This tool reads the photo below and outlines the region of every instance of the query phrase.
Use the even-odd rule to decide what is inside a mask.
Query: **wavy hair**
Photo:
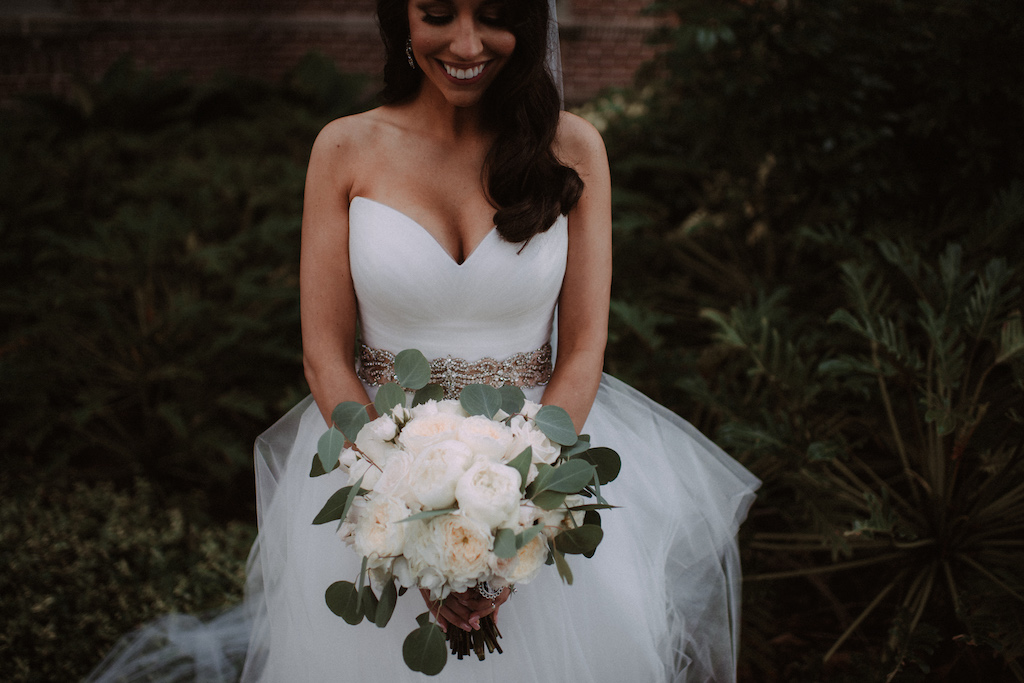
[[[497,137],[488,153],[483,171],[483,178],[489,201],[496,209],[494,221],[500,235],[509,242],[523,242],[551,227],[559,215],[566,215],[580,199],[584,185],[576,170],[561,163],[552,150],[561,110],[559,93],[546,67],[546,56],[549,14],[547,0],[505,0],[503,10],[507,25],[516,38],[515,50],[481,100],[483,117],[496,129]],[[379,97],[386,105],[409,101],[418,93],[422,83],[422,70],[409,68],[404,50],[410,32],[406,0],[377,0],[377,13],[379,26],[386,53],[383,89]]]

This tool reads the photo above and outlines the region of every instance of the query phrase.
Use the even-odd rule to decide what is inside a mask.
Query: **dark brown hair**
[[[546,55],[549,14],[547,0],[505,0],[502,11],[506,24],[517,40],[513,53],[481,100],[484,118],[495,126],[497,137],[488,154],[484,170],[488,198],[497,210],[493,219],[500,235],[507,241],[520,242],[548,229],[560,214],[567,214],[578,201],[583,189],[583,183],[576,171],[560,162],[552,150],[561,110],[559,93],[546,67]],[[408,21],[408,0],[377,0],[378,23],[386,52],[384,75],[385,86],[379,97],[386,105],[411,100],[418,92],[422,82],[422,70],[409,68],[404,48],[410,32]]]

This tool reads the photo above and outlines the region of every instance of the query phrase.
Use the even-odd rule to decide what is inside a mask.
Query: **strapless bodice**
[[[361,341],[368,346],[393,352],[416,347],[429,358],[452,356],[472,361],[487,357],[498,359],[540,347],[550,339],[554,310],[564,277],[568,245],[567,222],[563,216],[548,230],[535,236],[526,244],[505,242],[494,228],[460,265],[421,225],[403,213],[377,201],[357,196],[351,203],[349,213],[349,261],[358,304]]]

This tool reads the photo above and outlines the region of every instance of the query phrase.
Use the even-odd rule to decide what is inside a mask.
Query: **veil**
[[[244,602],[215,613],[197,616],[177,614],[165,615],[124,636],[82,683],[233,683],[237,682],[247,656],[252,659],[254,653],[248,651],[256,614],[262,603],[262,577],[258,560],[259,544],[258,538],[250,553],[247,568],[246,598]],[[564,105],[564,97],[556,0],[548,0],[549,13],[546,66],[559,93],[560,103]]]
[[[547,43],[547,68],[558,91],[561,104],[564,108],[564,93],[560,47],[559,27],[557,17],[557,0],[548,0],[549,12]]]

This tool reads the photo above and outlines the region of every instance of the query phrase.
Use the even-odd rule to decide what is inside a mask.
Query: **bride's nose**
[[[471,17],[457,22],[454,28],[455,32],[449,48],[453,55],[467,61],[480,55],[483,49],[481,36],[475,21]]]

